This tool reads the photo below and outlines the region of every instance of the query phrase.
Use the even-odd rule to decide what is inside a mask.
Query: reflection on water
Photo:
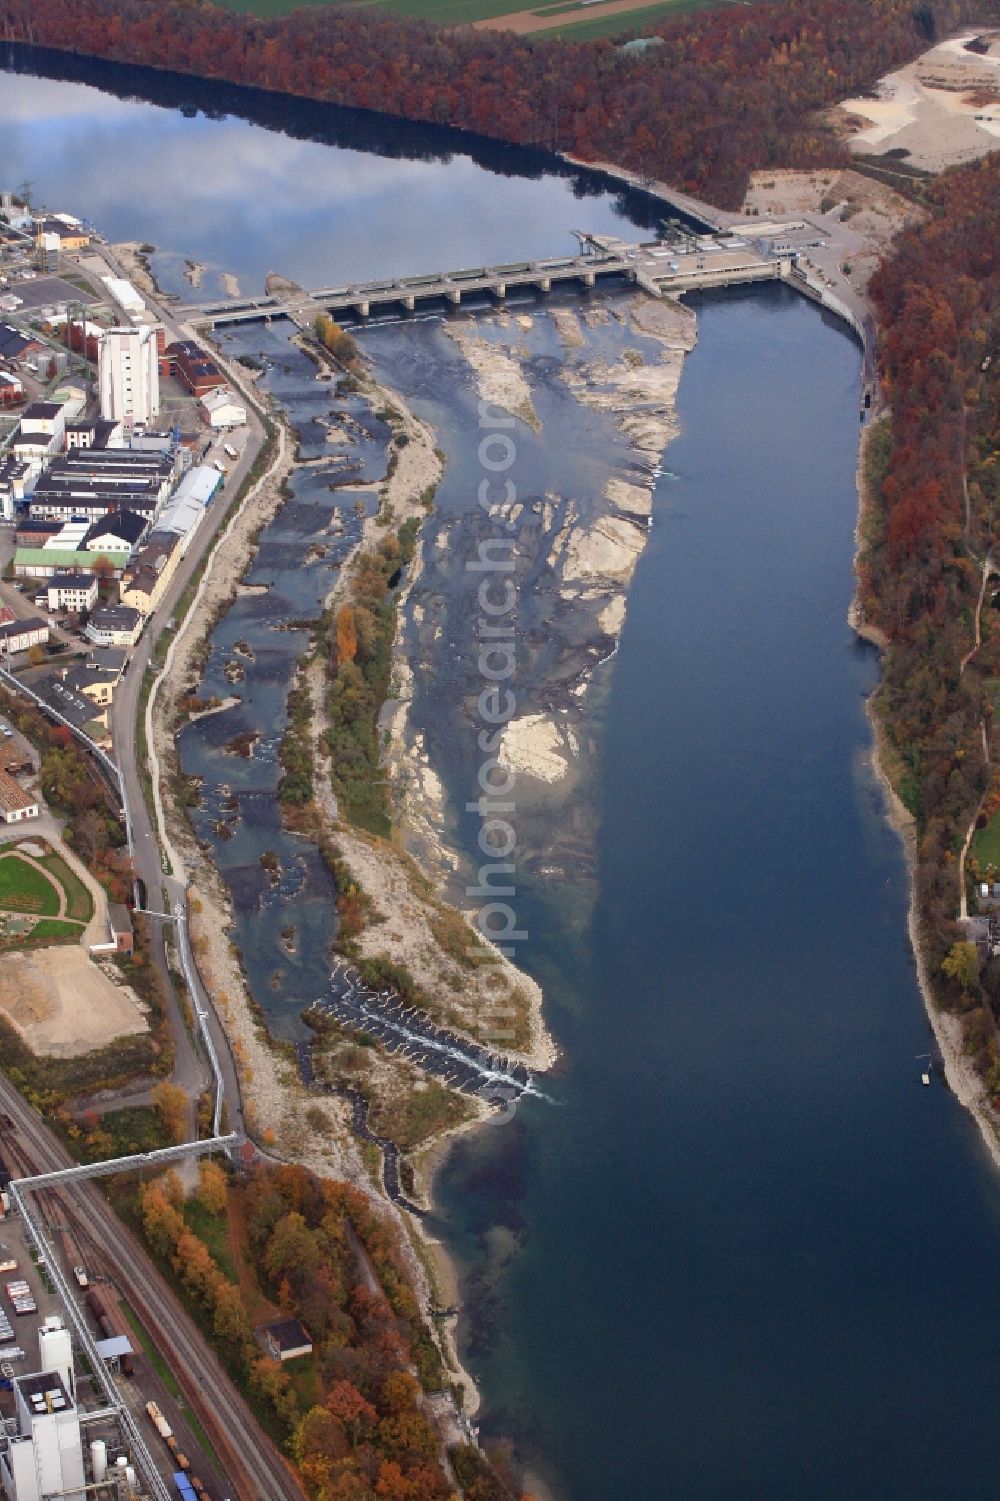
[[[52,54],[25,55],[16,49],[11,60],[57,77],[6,73],[0,84],[6,182],[33,181],[35,200],[91,219],[111,240],[141,240],[158,247],[152,265],[164,288],[187,299],[225,295],[218,273],[235,273],[243,292],[261,291],[267,271],[279,271],[308,287],[573,252],[572,228],[634,236],[634,224],[656,225],[659,209],[644,194],[621,190],[596,174],[564,166],[541,153],[492,144],[463,134],[267,93]],[[188,259],[208,268],[196,294],[184,276]]]

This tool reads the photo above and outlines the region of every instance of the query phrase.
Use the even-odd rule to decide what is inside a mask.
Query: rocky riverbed
[[[695,344],[695,316],[679,304],[628,294],[544,311],[501,311],[392,333],[404,347],[392,373],[403,393],[436,428],[448,458],[437,511],[422,529],[422,544],[395,653],[396,698],[382,721],[391,742],[390,772],[408,823],[411,847],[456,894],[465,875],[457,834],[465,787],[475,797],[477,706],[481,689],[477,557],[498,533],[512,541],[510,578],[517,605],[510,613],[516,711],[503,727],[496,758],[517,780],[517,805],[532,812],[518,827],[519,854],[550,873],[571,863],[578,877],[590,861],[591,816],[585,801],[572,796],[594,750],[588,722],[600,697],[601,667],[613,655],[625,619],[630,581],[646,543],[665,449],[676,432],[675,398],[685,355]],[[496,413],[496,428],[515,455],[502,480],[474,459],[482,439],[484,411]],[[393,355],[390,335],[368,335],[380,373]],[[490,504],[472,504],[485,477]]]

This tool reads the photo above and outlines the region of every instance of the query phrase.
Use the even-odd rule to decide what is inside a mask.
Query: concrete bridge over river
[[[464,298],[476,296],[501,302],[516,290],[543,295],[558,287],[588,291],[600,285],[626,281],[654,295],[673,294],[692,289],[791,278],[793,259],[751,239],[723,231],[704,235],[686,234],[671,241],[636,243],[576,231],[582,252],[573,256],[457,270],[304,291],[299,289],[261,297],[192,304],[175,309],[180,319],[217,328],[286,316],[306,326],[320,313],[364,321],[376,312],[397,311],[407,313],[461,305]]]

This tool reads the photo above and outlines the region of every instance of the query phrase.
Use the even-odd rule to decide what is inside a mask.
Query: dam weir
[[[284,317],[306,326],[322,313],[365,321],[376,312],[429,310],[443,305],[457,308],[470,296],[503,302],[511,292],[520,290],[543,295],[557,289],[591,291],[599,285],[624,281],[655,295],[676,295],[685,291],[781,280],[795,282],[793,256],[776,254],[764,241],[749,241],[723,231],[696,239],[688,233],[673,241],[629,242],[610,236],[573,231],[582,246],[580,255],[521,261],[303,291],[298,289],[282,294],[191,304],[177,309],[180,316],[215,329]]]

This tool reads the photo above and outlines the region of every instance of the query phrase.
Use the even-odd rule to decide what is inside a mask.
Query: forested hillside
[[[312,8],[270,20],[235,14],[202,0],[0,0],[0,28],[5,38],[113,60],[160,67],[461,128],[509,142],[567,150],[588,159],[601,158],[668,181],[724,206],[737,206],[751,168],[840,161],[843,148],[814,118],[816,111],[872,83],[961,21],[1000,11],[996,0],[792,0],[679,16],[656,27],[666,44],[639,58],[626,56],[611,39],[576,43],[465,29],[445,30],[364,7]]]
[[[877,707],[888,739],[888,770],[918,825],[917,891],[922,937],[932,976],[945,997],[965,1012],[968,1044],[976,1051],[994,1098],[1000,1100],[1000,1066],[993,1006],[1000,1006],[1000,966],[993,960],[980,976],[971,955],[951,951],[964,937],[955,923],[959,901],[958,861],[965,834],[979,807],[984,827],[1000,804],[1000,736],[994,726],[995,687],[1000,675],[1000,616],[990,600],[996,581],[984,591],[979,648],[976,627],[985,560],[1000,553],[1000,152],[982,162],[944,175],[928,192],[937,214],[930,224],[903,234],[871,286],[882,331],[879,365],[892,415],[869,449],[869,476],[874,491],[861,560],[862,599],[867,617],[889,638]],[[984,758],[984,726],[990,764]]]

